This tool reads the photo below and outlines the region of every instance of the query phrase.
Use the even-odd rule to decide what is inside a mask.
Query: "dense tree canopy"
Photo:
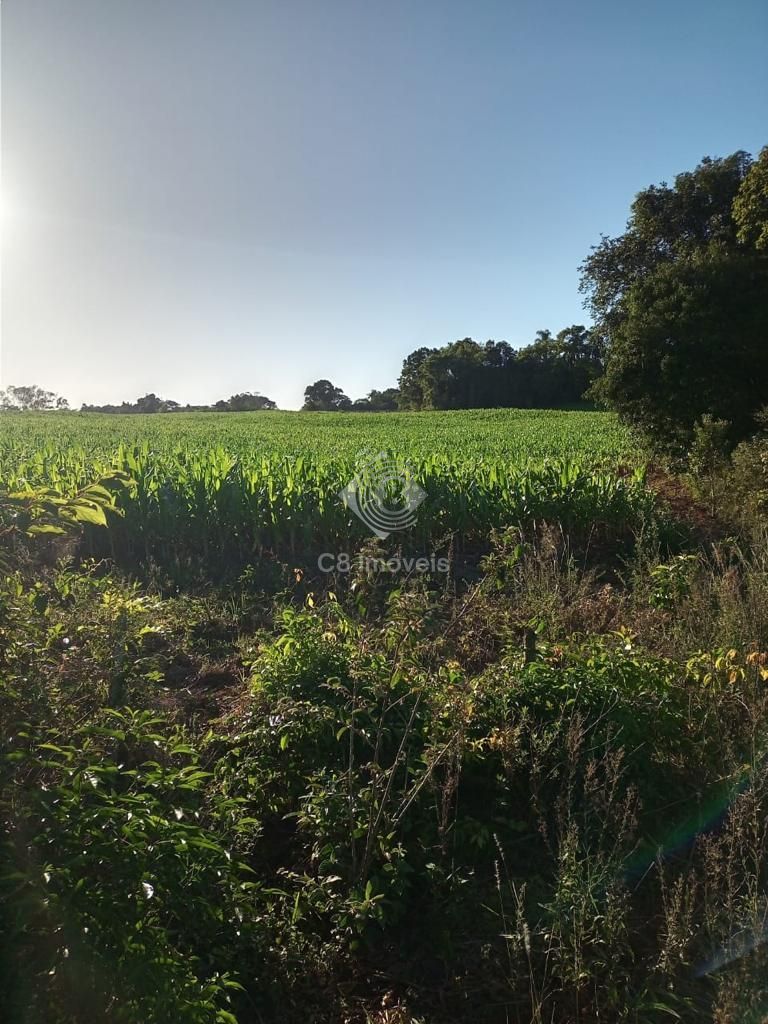
[[[228,400],[217,402],[214,408],[220,411],[230,411],[234,412],[272,410],[276,409],[276,403],[260,393],[244,392],[231,396]]]
[[[756,164],[743,151],[719,160],[706,159],[693,171],[676,176],[674,186],[652,186],[636,196],[624,235],[603,239],[582,264],[582,286],[595,319],[595,333],[607,354],[606,373],[592,392],[643,431],[658,449],[682,450],[689,444],[696,422],[707,414],[729,422],[731,440],[737,440],[755,429],[757,413],[768,397],[768,229],[768,158],[765,150]]]
[[[412,409],[451,409],[493,407],[551,407],[579,405],[585,392],[600,373],[602,367],[600,347],[587,329],[580,325],[573,325],[554,336],[548,331],[540,331],[532,344],[516,352],[507,342],[488,341],[482,346],[469,337],[437,349],[420,348],[405,358],[399,382],[401,407]]]
[[[344,392],[326,379],[321,379],[310,385],[305,389],[303,411],[345,411],[351,408],[352,402]]]
[[[396,411],[399,407],[399,390],[396,388],[389,388],[382,391],[374,389],[364,398],[355,400],[352,404],[351,411],[386,412]]]

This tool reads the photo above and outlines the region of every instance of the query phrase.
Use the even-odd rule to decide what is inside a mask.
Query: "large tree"
[[[68,409],[68,404],[67,400],[36,385],[28,386],[10,386],[5,390],[0,392],[0,410],[11,411],[47,411],[55,409]]]
[[[408,410],[420,410],[424,407],[425,399],[422,375],[422,367],[426,360],[439,350],[433,348],[421,347],[408,355],[404,361],[398,383],[400,396],[399,401],[400,408]]]
[[[333,385],[329,380],[321,379],[310,385],[305,389],[303,411],[345,411],[351,409],[352,403],[348,396],[339,388]]]
[[[749,433],[756,424],[755,416],[765,400],[768,375],[768,255],[757,248],[761,185],[753,180],[750,156],[741,151],[721,160],[705,159],[694,171],[678,175],[673,186],[652,186],[636,196],[624,235],[603,239],[582,264],[582,287],[595,320],[598,343],[606,346],[606,373],[592,391],[644,433],[658,449],[683,450],[690,441],[696,421],[707,414],[729,421],[733,441]],[[748,210],[739,224],[739,208]]]

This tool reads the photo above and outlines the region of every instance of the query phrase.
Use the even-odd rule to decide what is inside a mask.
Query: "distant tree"
[[[180,408],[177,402],[160,398],[153,393],[150,393],[138,399],[135,404],[135,411],[138,413],[151,413],[170,412]]]
[[[471,338],[465,338],[448,345],[428,356],[423,362],[420,369],[422,393],[422,408],[433,409],[456,409],[481,407],[484,403],[482,374],[484,349]]]
[[[258,393],[251,393],[247,392],[234,395],[225,403],[226,407],[231,411],[250,411],[273,410],[277,408],[275,402],[265,396]]]
[[[404,361],[398,382],[399,388],[399,406],[403,409],[419,410],[423,408],[425,400],[422,372],[423,365],[430,356],[437,353],[438,349],[422,347],[409,354]]]
[[[368,397],[372,407],[373,411],[396,411],[399,407],[400,393],[398,388],[394,387],[390,387],[382,391],[372,390]]]
[[[572,368],[589,366],[599,373],[602,368],[603,358],[603,351],[599,340],[595,333],[583,326],[574,324],[560,331],[556,337],[557,357],[563,361],[568,367]]]
[[[150,393],[137,399],[135,403],[123,402],[119,405],[109,404],[100,406],[83,404],[81,408],[81,412],[88,412],[130,414],[148,414],[177,412],[182,410],[180,404],[172,400],[163,399],[152,393]]]
[[[533,343],[519,351],[515,373],[517,390],[522,395],[519,404],[544,408],[559,407],[571,407],[583,403],[585,393],[602,372],[603,366],[598,339],[582,325],[570,325],[555,336],[548,330],[539,330]]]
[[[483,362],[485,366],[495,369],[504,369],[513,363],[516,357],[515,350],[506,341],[498,342],[490,340],[485,343],[483,354]]]
[[[468,337],[437,349],[419,349],[405,360],[401,377],[400,407],[419,409],[447,409],[513,407],[571,407],[583,403],[585,392],[601,373],[602,367],[599,340],[582,325],[572,325],[555,336],[548,330],[539,331],[533,343],[517,352],[505,341],[488,340],[483,346]]]
[[[5,390],[0,392],[0,411],[44,411],[68,409],[68,400],[35,385],[29,386],[10,386]]]
[[[344,392],[326,379],[320,379],[305,389],[303,411],[346,411],[351,409],[353,403]]]
[[[624,235],[603,239],[582,264],[582,288],[595,318],[598,341],[605,347],[606,371],[590,392],[642,431],[657,449],[680,453],[691,444],[696,425],[705,415],[729,422],[732,442],[756,430],[758,411],[765,402],[765,385],[768,380],[768,250],[762,247],[766,201],[763,158],[754,166],[747,153],[739,152],[721,160],[704,159],[694,171],[676,176],[674,186],[652,186],[636,196]]]
[[[399,391],[397,388],[388,388],[383,391],[373,390],[363,399],[358,399],[353,402],[351,407],[352,411],[363,411],[384,412],[395,411],[398,409]]]

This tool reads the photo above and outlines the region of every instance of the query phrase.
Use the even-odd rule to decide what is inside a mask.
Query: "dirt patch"
[[[658,496],[661,504],[673,519],[689,529],[694,539],[700,543],[712,543],[722,539],[728,532],[726,526],[717,516],[713,515],[706,503],[692,493],[690,489],[680,477],[674,476],[659,467],[650,467],[647,474],[647,484]]]
[[[166,688],[158,699],[159,706],[164,710],[178,714],[182,720],[188,722],[195,718],[210,720],[218,718],[243,691],[244,675],[242,664],[234,658],[222,663],[207,663],[200,665],[182,653],[175,658],[174,686],[168,686],[169,678],[166,672]]]

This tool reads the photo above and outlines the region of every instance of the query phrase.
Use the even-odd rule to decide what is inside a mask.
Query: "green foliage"
[[[741,518],[759,529],[765,522],[768,515],[768,441],[764,435],[741,443],[734,451],[731,458],[732,472],[729,479],[731,506],[735,518]]]
[[[62,1010],[117,1021],[169,1019],[201,1023],[234,1021],[229,1006],[236,979],[212,966],[237,942],[238,921],[252,920],[252,877],[222,843],[222,828],[236,809],[233,803],[220,798],[213,808],[207,806],[206,788],[209,777],[187,737],[156,715],[127,711],[110,711],[64,738],[52,728],[39,743],[29,731],[17,733],[5,758],[15,776],[27,776],[27,787],[12,794],[4,809],[8,825],[7,846],[13,866],[2,882],[13,894],[12,939],[27,955],[17,998],[41,1021]]]
[[[4,412],[13,411],[27,411],[62,410],[69,408],[65,399],[36,385],[29,386],[11,386],[0,392],[0,411]]]
[[[9,492],[0,491],[0,528],[7,533],[14,531],[31,536],[43,534],[63,534],[75,527],[87,524],[94,526],[108,526],[108,514],[121,515],[117,502],[120,490],[129,490],[132,482],[128,473],[115,470],[104,476],[96,482],[87,485],[70,494],[65,493],[53,487],[29,487]]]
[[[732,425],[724,420],[718,420],[706,413],[694,426],[692,442],[689,453],[689,466],[697,481],[708,483],[711,514],[716,513],[716,484],[718,476],[722,474],[726,467],[731,446],[730,441]]]
[[[757,244],[757,233],[746,226],[753,211],[759,222],[760,169],[752,174],[750,157],[742,151],[722,160],[705,160],[692,172],[676,176],[674,187],[652,186],[636,196],[625,235],[603,239],[582,265],[582,286],[596,320],[596,333],[607,342],[607,371],[591,392],[645,434],[656,448],[679,455],[690,444],[695,423],[705,414],[731,423],[731,441],[737,441],[756,430],[756,414],[764,399],[762,383],[768,376],[768,358],[764,341],[768,324],[768,264]]]
[[[631,285],[623,302],[626,313],[620,329],[614,331],[606,373],[597,386],[600,395],[661,449],[680,454],[692,440],[695,423],[705,414],[730,423],[730,440],[737,441],[756,429],[756,414],[766,398],[761,382],[768,378],[768,354],[763,341],[768,324],[768,263],[740,255],[724,256],[714,254],[701,261],[669,263]]]
[[[616,472],[617,458],[631,450],[627,436],[605,414],[462,414],[452,417],[348,416],[334,421],[330,429],[314,426],[328,416],[253,414],[242,420],[235,415],[225,418],[232,428],[217,427],[223,418],[159,417],[142,421],[110,419],[106,437],[91,417],[71,418],[71,444],[38,443],[39,434],[9,433],[0,447],[0,466],[11,487],[52,488],[72,496],[90,480],[117,472],[132,481],[115,499],[123,516],[112,524],[107,537],[88,530],[85,549],[95,557],[109,556],[128,566],[159,567],[175,579],[239,576],[246,564],[268,553],[297,562],[315,560],[320,551],[348,551],[370,533],[339,496],[353,477],[375,478],[375,468],[359,469],[359,457],[365,446],[396,449],[395,464],[426,493],[414,527],[398,539],[416,551],[440,543],[452,532],[469,542],[482,541],[493,528],[546,520],[562,523],[565,529],[588,530],[596,523],[616,532],[629,532],[653,514],[654,500],[640,470]],[[583,447],[581,460],[547,457],[565,439],[567,448]],[[196,432],[214,422],[227,446]],[[138,437],[128,424],[143,423],[144,441],[120,443]],[[264,432],[257,447],[250,423],[256,421]],[[400,430],[416,425],[414,436],[403,444]],[[496,451],[482,452],[488,438]],[[310,423],[309,432],[291,429]],[[321,450],[324,429],[327,449]]]
[[[738,228],[738,240],[743,244],[761,251],[768,251],[768,145],[761,150],[759,156],[749,169],[735,199],[733,209],[734,219]]]
[[[762,989],[765,961],[742,956],[733,967],[734,935],[759,936],[765,909],[768,700],[768,547],[729,542],[704,551],[659,555],[657,505],[628,436],[610,414],[516,413],[295,415],[256,412],[241,416],[12,417],[0,441],[0,471],[15,496],[4,508],[8,565],[0,580],[0,1016],[30,1024],[210,1024],[455,1021],[693,1021],[714,1015],[731,1024]],[[429,495],[410,542],[419,545],[451,534],[461,572],[445,580],[354,572],[347,587],[320,588],[297,556],[331,540],[347,549],[365,537],[336,495],[361,448],[394,448]],[[161,562],[184,575],[194,565],[199,591],[141,586],[138,569]],[[699,468],[717,467],[725,427],[700,421]],[[735,450],[756,490],[762,448],[753,440]],[[65,535],[29,536],[35,513],[67,527]],[[646,531],[627,573],[621,566],[635,529]],[[106,528],[91,521],[92,501],[103,509]],[[68,499],[87,513],[59,516]],[[227,568],[228,585],[210,585]],[[293,559],[282,570],[273,552]]]
[[[696,570],[699,560],[697,555],[689,554],[683,554],[677,556],[668,562],[656,565],[649,571],[649,581],[650,585],[649,602],[652,607],[660,609],[671,610],[682,601],[690,595],[691,576]]]
[[[243,412],[273,410],[277,407],[273,401],[257,392],[244,392],[233,395],[228,400],[219,400],[212,406],[182,406],[176,401],[162,398],[152,393],[139,398],[133,403],[124,401],[119,405],[93,405],[83,404],[80,411],[84,413],[99,413],[129,415],[149,415],[190,411]]]
[[[324,412],[349,410],[352,405],[351,401],[340,388],[336,387],[328,380],[322,379],[306,387],[304,397],[304,411]]]
[[[374,389],[363,399],[359,399],[354,402],[351,407],[351,411],[361,412],[365,411],[374,412],[390,412],[395,411],[399,408],[400,396],[400,391],[396,388],[388,388],[382,391]]]
[[[275,402],[268,398],[258,393],[245,392],[233,395],[225,402],[217,403],[216,407],[220,412],[223,405],[225,411],[238,412],[268,410],[274,410],[276,406]]]
[[[411,409],[459,409],[507,407],[542,408],[578,406],[591,383],[599,376],[602,366],[600,347],[589,331],[581,325],[572,325],[553,338],[549,331],[539,331],[536,342],[516,352],[508,343],[488,341],[483,347],[469,337],[437,349],[418,348],[404,360],[399,382],[401,407]]]

